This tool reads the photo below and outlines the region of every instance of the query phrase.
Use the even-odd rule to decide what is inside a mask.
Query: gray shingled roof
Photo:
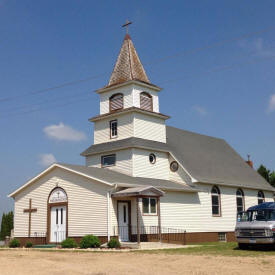
[[[241,157],[225,140],[195,133],[167,126],[167,142],[170,151],[192,176],[193,177],[200,182],[235,186],[242,187],[247,187],[266,190],[275,191],[275,189],[268,183],[253,169],[244,161]]]
[[[200,190],[196,188],[197,187],[172,181],[158,179],[139,177],[134,177],[108,169],[91,167],[70,164],[58,163],[61,166],[63,166],[75,171],[98,179],[107,182],[111,184],[116,184],[121,187],[125,187],[148,186],[152,186],[158,188],[170,190],[176,190],[190,192],[197,192]]]
[[[82,151],[81,155],[86,156],[115,150],[119,150],[129,148],[141,148],[150,149],[158,151],[163,151],[168,152],[169,148],[167,144],[165,143],[154,141],[142,139],[141,138],[131,137],[132,138],[128,138],[115,141],[98,144],[92,145],[83,152]]]
[[[199,182],[232,186],[244,187],[274,191],[275,189],[268,183],[253,169],[244,161],[241,157],[225,140],[191,132],[172,127],[167,126],[167,143],[152,141],[134,137],[116,141],[93,145],[81,154],[84,156],[133,147],[169,152],[178,160],[191,176]]]
[[[164,194],[165,193],[161,190],[155,187],[149,186],[141,186],[137,187],[133,187],[127,188],[123,190],[115,192],[112,195],[112,197],[129,196],[147,195],[154,193],[155,195],[159,196],[163,196]]]

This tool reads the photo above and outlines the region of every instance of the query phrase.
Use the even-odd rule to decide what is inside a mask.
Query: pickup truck
[[[237,221],[235,229],[235,234],[238,245],[240,249],[244,249],[252,245],[263,244],[267,244],[275,246],[275,202],[267,202],[248,208],[247,211],[237,213]]]

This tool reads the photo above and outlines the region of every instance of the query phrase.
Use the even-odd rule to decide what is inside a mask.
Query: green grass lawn
[[[208,243],[195,244],[199,246],[184,248],[163,249],[157,250],[139,250],[141,251],[135,250],[129,252],[132,253],[157,254],[196,255],[219,256],[231,256],[235,257],[242,256],[250,257],[267,256],[275,256],[275,248],[267,247],[259,247],[251,248],[244,250],[239,250],[237,243],[233,242],[227,243],[223,242],[219,242],[215,243],[212,242]],[[68,250],[64,249],[60,250],[44,249],[34,249],[42,252],[57,252],[55,253],[66,252],[77,253],[81,252],[92,253],[117,253],[114,251],[112,252],[107,250],[103,252],[99,250],[100,251],[80,250]],[[0,247],[0,251],[4,251],[8,248]]]
[[[177,254],[185,254],[200,255],[204,255],[237,256],[275,256],[275,248],[262,247],[250,248],[246,250],[239,250],[237,243],[233,242],[227,243],[219,242],[217,243],[204,243],[200,244],[201,246],[185,248],[170,249],[156,250],[138,251],[138,253],[150,253],[154,254],[154,253]]]

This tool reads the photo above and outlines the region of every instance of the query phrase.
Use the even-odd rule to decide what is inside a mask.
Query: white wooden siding
[[[15,219],[14,217],[15,226],[14,231],[15,237],[27,237],[28,233],[28,213],[23,213],[23,210],[29,206],[29,199],[32,198],[32,207],[37,208],[37,212],[32,213],[32,220],[31,233],[34,234],[36,232],[40,233],[47,231],[47,200],[50,193],[57,185],[65,190],[68,196],[68,236],[82,236],[88,234],[94,234],[100,236],[107,236],[107,192],[109,187],[105,184],[99,183],[71,173],[59,168],[56,168],[22,191],[15,197]]]
[[[122,93],[124,96],[124,108],[135,107],[140,108],[140,94],[141,92],[145,92],[149,93],[152,97],[153,105],[153,111],[158,113],[159,111],[159,103],[158,92],[155,91],[138,85],[128,85],[130,86],[118,88],[101,94],[100,95],[100,114],[104,114],[109,112],[109,98],[114,94],[118,93]]]
[[[166,143],[166,131],[165,120],[163,119],[139,113],[135,113],[134,116],[134,136],[140,138],[157,141],[161,142]]]
[[[129,86],[120,88],[100,94],[100,113],[101,115],[107,113],[109,113],[109,98],[114,94],[118,93],[122,93],[124,96],[124,108],[128,108],[133,106],[133,98],[132,94],[133,90],[133,85],[131,85]]]
[[[140,86],[135,85],[133,91],[133,106],[140,108],[140,93],[145,92],[151,95],[152,97],[153,108],[153,112],[159,112],[159,101],[158,92],[152,90],[147,88],[144,88]]]
[[[116,165],[104,168],[105,169],[109,169],[124,173],[125,174],[132,175],[133,173],[133,168],[132,153],[132,149],[124,149],[126,150],[121,150],[113,152],[99,154],[86,157],[86,166],[96,167],[101,168],[101,156],[115,153],[116,155]]]
[[[149,115],[137,113],[129,113],[120,115],[107,119],[100,120],[95,122],[94,129],[94,144],[97,144],[106,142],[110,142],[131,137],[136,137],[151,140],[162,142],[166,143],[166,131],[165,120],[160,118],[153,117]],[[116,119],[117,119],[118,123],[118,134],[117,138],[110,139],[110,121]]]
[[[106,142],[110,142],[126,138],[133,137],[134,133],[133,125],[133,121],[134,115],[131,113],[127,113],[129,114],[120,115],[108,119],[104,119],[99,121],[96,121],[94,125],[94,144],[97,144]],[[110,138],[110,121],[116,119],[117,119],[117,129],[118,129],[116,138]]]
[[[168,169],[169,165],[168,160],[168,154],[166,153],[160,152],[156,152],[152,150],[134,149],[133,150],[133,176],[138,177],[144,177],[151,178],[164,179],[168,180],[169,174]],[[150,153],[154,153],[156,157],[156,161],[154,165],[149,162],[149,155]]]
[[[176,228],[185,230],[188,232],[225,232],[234,231],[236,220],[236,192],[237,188],[229,187],[219,186],[221,193],[221,217],[212,217],[211,192],[212,185],[199,184],[198,188],[205,190],[204,192],[194,193],[187,193],[166,191],[165,195],[161,199],[161,219],[162,227]],[[257,204],[257,190],[243,189],[245,196],[245,208],[252,206]],[[155,216],[142,216],[142,223],[146,226],[153,225],[157,225],[157,220]],[[273,201],[273,197],[272,192],[264,192],[265,194],[266,201]]]

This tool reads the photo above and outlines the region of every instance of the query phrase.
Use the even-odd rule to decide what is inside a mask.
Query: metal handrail
[[[155,240],[170,242],[180,242],[185,244],[186,242],[186,230],[166,227],[152,226],[139,226],[139,231],[141,238],[142,241]],[[120,236],[122,240],[126,238],[123,237],[128,236],[130,241],[136,240],[138,231],[136,226],[130,225],[132,226],[114,226],[113,229],[113,235],[116,236]]]

